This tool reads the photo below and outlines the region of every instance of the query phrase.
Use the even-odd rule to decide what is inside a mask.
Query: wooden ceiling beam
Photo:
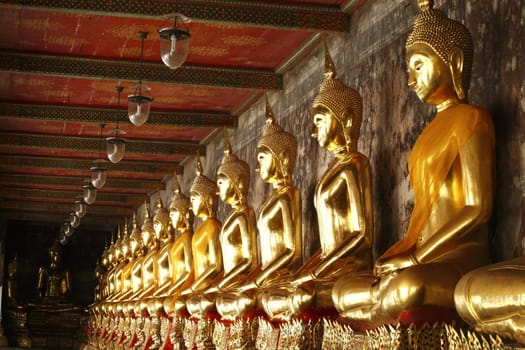
[[[27,189],[4,187],[4,188],[0,185],[1,190],[0,197],[4,199],[37,201],[48,200],[48,202],[52,202],[67,201],[73,205],[75,200],[80,199],[81,192],[80,189],[76,191],[64,190],[49,190]],[[132,207],[143,202],[145,198],[144,195],[138,194],[107,193],[102,190],[98,191],[95,204],[112,203],[112,207]]]
[[[39,120],[48,120],[68,122],[91,123],[95,124],[119,122],[124,125],[132,125],[128,118],[124,118],[124,111],[115,109],[85,108],[66,106],[0,103],[0,116]],[[172,127],[190,127],[194,128],[207,127],[220,127],[233,128],[237,126],[237,117],[229,114],[210,112],[156,112],[152,111],[148,120],[148,125]]]
[[[85,151],[87,155],[91,152],[98,154],[101,142],[106,142],[98,138],[92,138],[68,136],[45,135],[37,134],[22,133],[0,132],[0,145],[5,145],[46,149],[59,149]],[[204,146],[192,141],[180,141],[170,142],[128,139],[126,146],[126,154],[153,154],[157,155],[161,154],[170,155],[180,154],[185,155],[195,155],[198,150],[201,155],[205,154],[206,150]]]
[[[93,162],[87,159],[67,158],[47,157],[20,155],[4,155],[0,154],[0,164],[6,166],[59,169],[86,170],[93,166]],[[136,161],[129,161],[122,160],[117,165],[110,162],[104,164],[108,171],[115,171],[137,173],[159,173],[166,174],[176,172],[180,175],[183,170],[182,166],[177,164],[171,165],[167,164]]]
[[[23,200],[5,199],[0,196],[0,209],[12,210],[20,212],[33,212],[35,211],[43,213],[59,214],[63,212],[64,218],[72,211],[72,204],[66,203],[35,202],[33,201]],[[133,216],[134,209],[129,207],[112,207],[96,205],[96,201],[95,204],[89,206],[87,215],[94,216],[125,217]]]
[[[152,18],[159,18],[168,13],[179,12],[189,17],[194,22],[212,23],[216,22],[233,25],[264,27],[279,29],[297,29],[313,31],[332,32],[340,33],[349,30],[350,16],[343,12],[339,6],[295,4],[286,4],[262,1],[216,0],[207,0],[179,1],[174,4],[170,1],[154,1],[132,0],[108,1],[94,1],[72,0],[65,1],[47,0],[25,0],[20,2],[24,7],[41,8],[47,10],[60,11],[109,16]],[[11,1],[12,4],[19,1]]]
[[[68,176],[44,176],[40,175],[12,174],[0,173],[0,184],[15,187],[21,187],[25,188],[29,187],[46,186],[50,187],[54,186],[71,187],[76,187],[80,190],[84,182],[82,177]],[[112,178],[104,188],[104,192],[111,192],[112,189],[121,190],[133,189],[147,194],[151,191],[156,191],[164,189],[165,185],[160,181],[155,180],[117,179]]]
[[[55,223],[57,227],[57,235],[61,225],[66,219],[66,215],[60,214],[43,213],[38,211],[22,211],[7,209],[0,211],[0,218],[7,220],[13,220],[31,222],[51,223]],[[108,216],[104,217],[96,216],[89,216],[89,214],[82,219],[79,229],[89,229],[106,230],[111,231],[115,229],[115,226],[123,223],[122,217],[116,217]]]
[[[0,70],[39,74],[54,76],[103,80],[123,80],[134,81],[139,79],[139,73],[137,61],[116,60],[58,55],[23,53],[0,50]],[[173,71],[161,63],[145,62],[142,79],[148,83],[187,85],[274,91],[282,89],[283,85],[282,75],[271,71],[250,69],[209,67],[189,65],[185,65]],[[146,3],[156,3],[154,0]]]

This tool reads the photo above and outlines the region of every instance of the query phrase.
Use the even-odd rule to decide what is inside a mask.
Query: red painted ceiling
[[[78,178],[78,190],[88,169],[67,165],[75,161],[88,162],[96,156],[97,148],[86,151],[77,147],[67,148],[73,142],[99,141],[101,117],[97,120],[79,116],[79,110],[102,114],[107,111],[120,113],[120,128],[127,132],[124,136],[136,149],[125,156],[126,167],[121,169],[115,164],[108,173],[108,183],[99,193],[148,194],[159,189],[158,184],[169,174],[165,168],[179,169],[179,163],[192,154],[188,149],[203,146],[206,139],[221,126],[221,122],[211,123],[215,115],[230,117],[228,127],[235,126],[235,119],[266,91],[265,83],[255,82],[252,87],[230,78],[231,74],[255,74],[266,73],[280,77],[319,43],[324,35],[345,30],[324,26],[333,24],[324,17],[334,16],[347,20],[351,12],[365,1],[345,0],[316,0],[226,1],[212,6],[203,1],[188,1],[174,2],[198,9],[196,18],[184,26],[191,32],[189,55],[184,65],[197,72],[214,68],[220,79],[213,80],[203,73],[204,81],[144,81],[153,97],[152,112],[175,114],[155,123],[154,117],[142,127],[135,127],[127,121],[127,95],[132,93],[137,81],[129,77],[139,75],[141,42],[137,34],[140,30],[150,32],[144,43],[144,60],[149,64],[160,64],[158,28],[172,26],[171,22],[159,14],[148,13],[138,14],[123,8],[112,8],[111,4],[73,0],[63,0],[60,8],[53,0],[45,1],[28,0],[22,5],[0,4],[0,115],[0,157],[9,157],[10,161],[0,167],[0,217],[16,219],[21,209],[13,210],[17,202],[26,200],[34,203],[73,203],[75,196],[67,197],[74,188],[69,180]],[[135,64],[121,77],[92,74],[92,76],[72,73],[63,68],[62,58],[75,58],[80,72],[85,58]],[[39,63],[39,55],[56,57],[59,61],[49,71],[30,68]],[[41,189],[55,193],[50,198],[32,197],[26,193],[28,189]],[[105,216],[111,216],[111,207],[118,207],[112,197],[96,203],[107,208]],[[161,0],[142,3],[145,12],[164,4]],[[102,137],[110,136],[115,125],[114,120],[107,120]],[[118,84],[124,88],[119,107],[115,88]],[[129,181],[129,187],[112,185],[112,180]],[[203,122],[192,123],[192,116],[207,115]],[[175,121],[176,115],[191,113],[180,123]],[[50,220],[56,220],[56,207],[49,211]],[[71,112],[71,118],[65,113],[53,115],[60,108]],[[35,207],[27,212],[46,212],[45,208]],[[125,207],[136,208],[141,202],[126,203]],[[147,171],[134,171],[135,166],[146,166]],[[22,64],[13,65],[12,57],[21,60]],[[99,10],[97,5],[107,4],[109,9]],[[155,147],[164,147],[162,152],[155,152]],[[114,219],[105,222],[121,222],[115,215]],[[89,214],[82,221],[90,224]],[[239,18],[228,14],[235,10]],[[139,187],[131,181],[143,181]],[[166,76],[171,71],[165,66]],[[317,28],[314,22],[322,22]]]

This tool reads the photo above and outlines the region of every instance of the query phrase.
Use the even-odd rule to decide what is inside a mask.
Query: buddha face
[[[257,166],[256,170],[264,181],[270,183],[275,182],[277,174],[277,167],[275,158],[273,154],[265,147],[259,147],[257,151],[258,151],[257,156]]]
[[[183,222],[182,217],[183,219],[183,217],[179,210],[173,209],[171,209],[170,212],[170,218],[173,228],[177,229],[182,226]]]
[[[142,231],[142,238],[144,246],[148,246],[152,243],[154,235],[154,231],[153,231],[149,229],[146,229]]]
[[[228,204],[232,203],[237,200],[236,199],[236,194],[234,188],[234,186],[232,182],[227,176],[220,174],[221,175],[217,175],[217,180],[218,194],[221,199],[223,202]]]
[[[208,212],[206,207],[205,202],[201,195],[195,192],[191,192],[190,197],[191,209],[196,217],[200,217],[208,215]]]
[[[312,136],[315,137],[321,147],[330,150],[334,149],[344,144],[344,140],[338,140],[339,138],[343,139],[342,129],[341,125],[331,112],[327,108],[321,107],[316,107],[313,112],[314,113],[313,117],[314,129]]]
[[[428,104],[437,105],[443,102],[451,97],[456,96],[451,75],[450,69],[444,61],[426,44],[418,43],[410,47],[407,52],[408,80],[408,85],[416,94],[421,101]]]
[[[137,253],[140,247],[140,243],[137,239],[136,237],[132,236],[130,239],[129,247],[130,249],[130,256],[135,256]]]
[[[160,239],[164,230],[164,226],[162,223],[162,222],[155,220],[153,226],[156,238],[159,239]]]

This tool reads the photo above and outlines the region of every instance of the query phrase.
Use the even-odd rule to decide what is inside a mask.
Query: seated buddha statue
[[[105,301],[109,301],[114,295],[116,291],[115,276],[117,266],[120,262],[121,254],[121,239],[120,226],[118,226],[117,233],[117,239],[111,244],[109,252],[108,257],[110,261],[110,268],[108,271],[107,282],[108,280],[108,295]]]
[[[193,234],[193,213],[190,208],[190,202],[189,198],[182,194],[176,173],[174,176],[174,191],[172,199],[170,203],[169,212],[172,227],[177,233],[174,241],[171,246],[169,256],[171,271],[171,279],[168,290],[164,294],[162,301],[163,313],[163,319],[165,332],[161,333],[161,342],[165,348],[174,347],[172,348],[182,347],[184,343],[180,318],[186,313],[186,307],[185,300],[179,296],[181,291],[187,288],[192,284],[194,279],[193,268],[193,260],[191,243]]]
[[[38,283],[37,285],[38,295],[44,304],[52,303],[58,303],[64,300],[70,292],[71,286],[69,271],[62,269],[61,264],[62,256],[63,252],[58,242],[56,242],[48,249],[49,265],[45,267],[40,267],[38,275]]]
[[[237,316],[237,312],[231,312],[237,309],[237,299],[235,295],[227,292],[238,287],[257,266],[256,233],[256,222],[254,209],[247,202],[250,183],[250,170],[248,164],[232,153],[227,133],[225,131],[224,148],[224,156],[217,172],[217,185],[220,199],[231,206],[231,210],[223,224],[220,235],[224,274],[214,285],[213,290],[218,292],[216,299],[216,306],[223,319],[233,320]]]
[[[144,205],[145,209],[144,221],[140,229],[141,249],[138,249],[136,258],[131,270],[131,279],[132,293],[129,298],[131,302],[128,306],[132,308],[132,311],[139,312],[139,310],[134,310],[137,305],[136,303],[140,298],[144,288],[143,275],[143,265],[145,257],[145,254],[151,244],[151,242],[154,238],[153,222],[150,216],[149,205],[146,201]],[[132,234],[132,237],[138,238],[138,230],[137,232],[137,236]]]
[[[98,259],[94,270],[96,279],[97,279],[97,285],[95,286],[94,293],[94,303],[99,303],[102,299],[102,280],[104,272],[104,270],[101,263],[101,259]]]
[[[368,158],[356,150],[362,118],[362,99],[357,91],[343,84],[341,80],[337,79],[334,65],[325,44],[325,80],[321,85],[319,94],[314,99],[312,111],[315,137],[321,147],[332,153],[335,157],[317,184],[314,196],[314,203],[317,213],[320,244],[320,249],[296,272],[288,283],[264,292],[262,302],[266,313],[273,319],[287,320],[308,308],[313,308],[326,313],[334,309],[331,298],[331,289],[336,279],[347,273],[372,269],[373,220],[370,166]]]
[[[118,264],[114,269],[114,275],[113,273],[114,281],[114,291],[113,295],[108,299],[111,301],[115,301],[120,300],[122,292],[122,277],[123,271],[125,267],[129,261],[130,255],[129,242],[130,244],[128,229],[125,223],[122,236],[116,241],[119,242],[119,252],[117,260]],[[121,230],[119,225],[119,236]]]
[[[195,231],[192,238],[192,247],[194,280],[190,287],[180,293],[186,297],[186,306],[189,313],[195,318],[200,319],[214,306],[214,300],[209,300],[201,294],[213,283],[223,271],[222,260],[222,255],[220,247],[219,236],[221,228],[221,222],[216,219],[216,214],[218,203],[216,183],[204,175],[202,166],[199,155],[197,155],[196,168],[196,176],[190,190],[190,199],[192,210],[194,215],[202,219],[202,221]]]
[[[455,304],[459,314],[466,322],[479,332],[496,334],[520,343],[525,344],[525,257],[519,257],[510,260],[482,267],[468,273],[460,279],[455,290]]]
[[[238,317],[255,306],[260,306],[262,290],[271,289],[286,281],[291,281],[292,276],[300,266],[302,261],[301,221],[301,196],[299,191],[292,183],[292,178],[297,150],[297,141],[291,133],[285,131],[275,120],[273,112],[266,96],[266,118],[265,127],[257,145],[257,166],[256,170],[265,182],[271,184],[273,190],[263,204],[257,219],[257,226],[260,237],[259,246],[261,261],[260,265],[236,288],[237,292],[232,295],[232,300],[236,299],[236,304],[231,303],[232,307],[228,310],[229,318]]]
[[[433,9],[431,1],[418,1],[421,11],[406,42],[408,74],[408,85],[423,102],[437,107],[437,114],[425,128],[413,146],[408,165],[414,196],[414,205],[406,235],[391,247],[376,261],[373,273],[344,276],[335,283],[332,293],[333,302],[342,316],[351,320],[378,323],[386,323],[406,320],[427,310],[426,318],[439,313],[434,310],[454,313],[454,288],[462,275],[489,262],[489,247],[487,223],[491,215],[494,183],[494,131],[490,115],[485,110],[467,103],[466,94],[469,84],[473,52],[472,41],[469,31],[460,23],[448,18],[441,11]]]
[[[136,262],[136,260],[143,254],[141,231],[138,227],[137,222],[136,213],[134,213],[132,220],[132,230],[127,240],[128,252],[128,258],[126,264],[122,270],[121,279],[121,290],[119,298],[118,296],[118,301],[123,302],[129,300],[132,293],[133,293],[132,282],[132,269]]]
[[[114,238],[112,232],[110,235],[110,240],[109,244],[102,254],[102,262],[105,267],[105,271],[104,275],[102,279],[103,284],[102,295],[102,300],[106,300],[109,296],[111,291],[110,290],[110,280],[109,276],[112,271],[114,262],[114,257],[113,253],[114,249]]]

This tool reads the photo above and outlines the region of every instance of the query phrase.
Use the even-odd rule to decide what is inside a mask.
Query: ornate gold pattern
[[[189,54],[197,56],[210,57],[221,57],[225,56],[229,54],[229,50],[225,48],[220,47],[200,46],[193,46],[189,48],[191,49]]]
[[[226,44],[232,46],[238,46],[259,47],[263,45],[267,44],[267,40],[265,38],[256,36],[248,35],[229,35],[220,39]]]

